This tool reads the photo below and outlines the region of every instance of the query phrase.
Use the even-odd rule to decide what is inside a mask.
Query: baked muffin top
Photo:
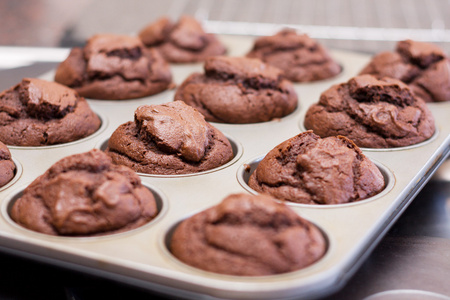
[[[263,122],[283,117],[294,111],[298,103],[298,97],[291,82],[283,78],[281,70],[266,64],[257,59],[242,57],[233,57],[220,56],[207,58],[204,65],[204,74],[196,73],[189,76],[179,87],[174,97],[175,100],[181,100],[200,111],[207,121],[238,124]]]
[[[16,167],[12,159],[11,153],[7,147],[4,143],[0,142],[0,187],[4,186],[6,184],[11,181],[15,174]]]
[[[0,140],[6,144],[20,146],[38,146],[59,144],[74,141],[90,135],[98,130],[101,124],[99,117],[92,111],[84,98],[79,96],[77,92],[67,87],[57,83],[35,78],[24,78],[20,83],[13,87],[0,93]]]
[[[218,129],[207,123],[202,115],[193,108],[180,101],[176,101],[159,105],[146,105],[138,107],[135,113],[134,122],[128,122],[119,126],[109,139],[106,153],[111,156],[114,162],[128,166],[134,170],[141,173],[167,175],[195,173],[212,169],[221,166],[233,158],[233,152],[230,142]]]
[[[58,66],[55,76],[55,81],[73,88],[81,95],[89,98],[119,100],[137,98],[152,95],[164,91],[172,85],[172,77],[169,66],[157,51],[146,49],[138,37],[110,34],[98,34],[91,37],[83,48],[76,47],[72,49],[67,59]]]
[[[218,273],[243,276],[258,276],[278,274],[298,270],[314,263],[324,255],[327,246],[324,237],[316,227],[298,215],[285,205],[277,202],[271,197],[264,195],[234,194],[227,197],[220,203],[183,221],[175,230],[170,243],[170,250],[179,259],[189,265],[205,270]]]
[[[434,44],[409,40],[399,41],[394,52],[383,52],[375,55],[368,65],[364,67],[360,74],[372,74],[378,78],[387,77],[395,78],[406,83],[415,94],[427,102],[441,102],[450,100],[450,60],[440,47]]]
[[[157,49],[168,62],[175,63],[187,63],[204,61],[207,57],[211,56],[222,55],[226,53],[226,47],[217,39],[215,35],[206,33],[199,22],[194,18],[183,14],[177,22],[172,22],[168,17],[163,17],[150,24],[140,31],[139,36],[143,42],[147,47]]]
[[[315,40],[304,34],[298,34],[294,29],[283,29],[274,35],[257,38],[254,43],[253,47],[247,55],[249,57],[258,58],[265,62],[282,70],[285,77],[294,82],[309,82],[321,80],[333,77],[340,73],[342,70],[341,66],[333,59],[325,48]]]
[[[19,224],[31,230],[51,235],[72,236],[90,236],[103,235],[121,232],[136,228],[145,224],[155,217],[157,213],[156,203],[153,195],[146,187],[142,186],[140,179],[131,169],[123,166],[114,165],[109,157],[99,150],[95,149],[88,152],[65,157],[53,165],[42,175],[37,178],[24,190],[23,194],[14,204],[11,211],[11,218]]]
[[[387,77],[379,79],[371,75],[359,75],[344,83],[333,86],[321,94],[319,102],[311,106],[306,113],[304,123],[305,127],[322,137],[338,135],[342,135],[347,137],[360,147],[377,148],[389,148],[413,145],[429,139],[435,132],[434,119],[425,102],[420,98],[405,84],[399,80]]]
[[[383,176],[375,164],[369,160],[353,142],[342,136],[321,138],[309,130],[285,141],[274,148],[260,161],[256,169],[251,175],[248,183],[251,188],[261,193],[267,193],[278,199],[292,202],[308,204],[339,204],[357,201],[373,196],[382,191],[385,185]]]

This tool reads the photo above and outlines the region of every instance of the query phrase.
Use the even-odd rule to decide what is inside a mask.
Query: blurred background
[[[250,35],[254,36],[271,35],[283,27],[291,27],[308,34],[330,48],[350,50],[371,53],[393,49],[396,41],[408,38],[436,43],[450,53],[450,0],[444,0],[287,0],[175,0],[153,1],[131,0],[79,0],[75,1],[61,0],[0,0],[0,18],[2,25],[0,32],[0,46],[39,47],[71,47],[84,44],[87,38],[97,33],[109,33],[135,34],[146,25],[165,15],[175,20],[182,14],[189,14],[201,20],[206,30],[213,33]],[[59,55],[55,52],[49,56],[35,54],[34,59],[39,61],[60,60]],[[2,65],[14,65],[11,53],[8,61]],[[1,66],[7,58],[3,56]]]
[[[121,1],[117,0],[0,0],[0,90],[8,88],[19,81],[23,76],[36,76],[53,67],[66,57],[69,48],[84,44],[87,38],[97,33],[135,34],[148,24],[163,16],[168,16],[175,20],[182,14],[192,15],[202,22],[206,31],[219,34],[234,34],[254,36],[270,35],[284,27],[291,27],[308,34],[331,49],[340,49],[374,54],[380,51],[394,49],[396,41],[410,38],[437,44],[450,54],[450,0],[216,0],[156,0],[152,1],[134,0]],[[450,206],[450,164],[448,160],[417,197],[359,270],[341,290],[325,299],[360,299],[384,291],[403,289],[433,292],[450,296],[448,277],[450,273]],[[157,293],[142,290],[105,279],[52,266],[7,254],[0,254],[0,299],[64,299],[75,300],[98,299],[160,299]],[[424,295],[416,299],[425,299]]]

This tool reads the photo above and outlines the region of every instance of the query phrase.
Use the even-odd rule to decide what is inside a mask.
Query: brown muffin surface
[[[332,58],[324,47],[316,41],[305,34],[297,34],[295,30],[289,29],[284,29],[272,36],[261,37],[256,40],[253,47],[247,55],[247,57],[256,58],[260,59],[264,62],[282,70],[285,77],[294,82],[308,82],[321,80],[333,77],[340,73],[342,70],[341,66]]]
[[[90,135],[99,129],[101,122],[97,115],[91,110],[86,100],[78,95],[75,91],[60,84],[35,78],[24,78],[21,83],[7,90],[3,91],[0,95],[0,140],[7,145],[26,146],[38,146],[59,144],[74,141]]]
[[[326,251],[326,242],[321,232],[313,225],[299,216],[285,205],[277,202],[273,198],[266,195],[233,194],[227,197],[219,204],[195,215],[182,222],[175,230],[170,243],[170,251],[179,259],[185,263],[204,270],[224,274],[244,276],[258,276],[279,274],[298,270],[308,266],[320,259]]]
[[[450,100],[450,60],[440,47],[434,44],[409,40],[398,42],[396,47],[395,52],[383,52],[375,55],[368,65],[364,67],[360,74],[372,74],[378,78],[387,77],[395,78],[402,81],[409,86],[412,91],[426,102],[441,102]]]
[[[263,122],[286,116],[294,111],[298,103],[298,98],[291,82],[283,78],[280,70],[264,63],[257,59],[242,57],[229,57],[221,56],[208,58],[205,62],[204,69],[204,74],[196,73],[192,74],[181,84],[176,93],[174,99],[183,101],[202,113],[207,121],[225,123],[233,123],[238,124]]]
[[[306,113],[304,123],[306,129],[312,130],[321,137],[337,135],[342,135],[347,137],[360,147],[381,148],[399,147],[413,145],[429,139],[435,131],[434,119],[425,102],[414,94],[407,85],[398,80],[386,77],[379,80],[371,75],[359,75],[342,84],[335,85],[321,94],[319,102],[311,106]]]
[[[206,33],[199,22],[194,18],[183,14],[176,23],[173,22],[166,17],[161,18],[145,27],[139,34],[140,38],[145,45],[150,48],[155,49],[160,52],[163,57],[169,62],[176,63],[187,63],[204,61],[207,57],[221,55],[225,54],[226,50],[225,46],[217,39],[215,35]]]
[[[140,178],[128,167],[114,165],[109,157],[99,150],[94,149],[89,152],[69,156],[60,160],[53,165],[42,175],[37,178],[24,190],[23,194],[14,204],[11,211],[11,218],[19,224],[31,230],[51,235],[74,236],[90,236],[103,235],[121,232],[136,228],[145,224],[154,218],[158,212],[153,194],[141,184]]]
[[[261,193],[267,193],[278,199],[293,202],[308,204],[339,204],[357,201],[376,195],[385,187],[384,179],[379,169],[363,154],[361,150],[348,139],[344,137],[329,137],[322,139],[310,131],[300,134],[278,145],[265,156],[259,163],[256,169],[251,175],[248,183],[251,188]]]
[[[124,35],[104,34],[98,34],[91,37],[83,48],[76,47],[72,49],[68,57],[58,66],[55,76],[55,81],[73,88],[81,95],[88,98],[117,100],[137,98],[152,95],[163,91],[171,86],[172,78],[169,65],[164,60],[157,51],[145,48],[139,38]]]
[[[230,142],[218,129],[207,123],[199,112],[193,108],[180,101],[157,105],[148,105],[140,106],[135,112],[135,121],[120,125],[110,137],[106,151],[111,157],[115,163],[126,165],[139,173],[169,175],[195,173],[212,169],[225,164],[233,158],[233,152]]]
[[[11,181],[12,178],[14,177],[16,168],[14,163],[10,152],[6,145],[4,143],[0,142],[0,187],[4,186],[6,184]]]

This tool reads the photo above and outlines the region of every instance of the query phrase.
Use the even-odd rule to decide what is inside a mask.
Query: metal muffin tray
[[[376,163],[386,179],[386,188],[381,194],[363,201],[348,204],[323,206],[286,203],[296,212],[319,227],[328,240],[328,248],[324,257],[312,265],[299,271],[272,276],[250,277],[229,276],[203,271],[186,265],[172,256],[167,247],[173,230],[179,222],[198,212],[217,204],[230,193],[254,193],[247,185],[248,177],[265,154],[277,145],[303,131],[303,117],[310,104],[317,102],[321,93],[333,84],[344,82],[356,75],[370,59],[369,55],[339,51],[330,51],[343,67],[343,72],[335,78],[314,83],[294,84],[299,97],[299,107],[291,114],[283,118],[263,123],[238,125],[214,123],[231,141],[235,155],[234,159],[223,167],[200,174],[169,176],[139,174],[143,182],[155,195],[160,209],[157,218],[141,228],[110,236],[77,238],[48,236],[28,230],[14,223],[8,215],[12,203],[29,183],[44,172],[54,163],[63,157],[97,148],[103,149],[112,132],[121,124],[132,120],[136,107],[146,104],[158,104],[173,101],[175,89],[149,97],[124,101],[88,100],[92,108],[102,118],[102,125],[97,133],[78,141],[61,145],[41,147],[9,147],[17,167],[17,175],[10,184],[0,190],[1,207],[0,228],[0,250],[45,262],[101,276],[180,298],[203,299],[229,298],[250,299],[306,299],[316,298],[332,293],[344,284],[369,254],[447,156],[450,150],[450,102],[428,104],[435,118],[437,132],[430,140],[410,147],[379,150],[363,148],[363,153]],[[254,38],[234,36],[220,36],[233,56],[244,55],[251,47]],[[175,83],[180,84],[191,72],[203,72],[203,64],[171,65]],[[53,80],[53,72],[41,75],[44,79]]]

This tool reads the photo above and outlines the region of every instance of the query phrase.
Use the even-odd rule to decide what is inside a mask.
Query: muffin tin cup
[[[105,131],[108,127],[109,121],[108,123],[108,118],[101,113],[99,113],[94,110],[95,114],[100,118],[101,124],[99,128],[93,133],[90,135],[77,140],[65,143],[56,144],[52,145],[34,146],[22,146],[8,145],[8,148],[12,149],[25,150],[41,150],[57,148],[64,147],[69,147],[84,143],[90,140],[94,140]]]
[[[241,157],[243,153],[243,149],[241,144],[233,138],[225,134],[224,134],[230,143],[232,148],[233,154],[233,158],[228,162],[222,165],[212,169],[199,172],[195,173],[179,174],[166,174],[168,175],[160,174],[152,174],[139,172],[135,172],[140,176],[149,177],[172,178],[182,177],[195,176],[203,175],[218,171],[228,167],[232,165],[238,161]],[[97,149],[104,151],[107,149],[109,138],[106,139],[106,140],[99,142],[96,146]]]
[[[254,193],[246,185],[244,173],[246,167],[252,169],[266,153],[282,142],[305,130],[299,126],[307,109],[319,99],[321,93],[333,84],[341,83],[356,75],[371,58],[367,55],[343,51],[331,51],[332,56],[343,66],[343,72],[336,77],[318,82],[293,84],[299,98],[299,106],[293,113],[283,118],[267,122],[251,124],[212,124],[227,136],[234,146],[235,156],[232,161],[219,169],[197,175],[173,176],[151,176],[140,174],[141,181],[162,198],[162,208],[157,217],[148,224],[128,232],[107,236],[82,238],[56,237],[35,233],[16,224],[9,218],[8,208],[25,186],[43,173],[56,161],[69,155],[88,151],[95,147],[100,148],[118,126],[132,119],[136,107],[146,104],[159,104],[173,101],[175,90],[169,90],[153,96],[130,100],[88,100],[93,110],[102,114],[102,128],[91,136],[76,142],[46,147],[11,147],[12,156],[19,168],[17,177],[7,187],[0,190],[1,207],[0,230],[0,249],[34,259],[99,275],[179,298],[294,299],[311,299],[333,292],[347,281],[427,181],[450,153],[450,103],[429,104],[438,129],[432,139],[413,147],[377,151],[362,149],[365,155],[375,163],[382,172],[387,182],[386,188],[379,194],[368,199],[349,204],[325,205],[286,204],[299,215],[317,226],[328,239],[328,248],[325,256],[315,263],[301,270],[272,276],[245,277],[224,275],[203,271],[185,265],[172,256],[166,247],[171,231],[180,221],[221,202],[228,195],[234,193]],[[251,48],[254,38],[223,35],[223,40],[232,55],[244,55]],[[171,66],[176,84],[180,84],[191,72],[202,72],[202,64]],[[51,81],[54,71],[40,77]]]
[[[0,187],[0,192],[1,192],[7,189],[15,184],[20,178],[22,174],[23,170],[21,163],[16,159],[13,157],[12,156],[12,160],[14,164],[16,169],[15,169],[13,178],[7,183],[4,185]]]
[[[154,196],[158,213],[153,219],[139,227],[127,231],[109,234],[107,233],[96,236],[56,236],[34,231],[23,226],[15,222],[10,216],[12,208],[15,202],[21,197],[26,186],[23,186],[13,191],[3,199],[1,210],[2,217],[12,226],[19,230],[23,230],[29,235],[34,235],[39,238],[47,238],[59,240],[73,240],[84,241],[104,239],[112,239],[132,234],[141,230],[147,230],[147,228],[158,222],[168,212],[168,202],[167,198],[162,191],[157,188],[146,183],[142,185],[147,188]]]
[[[170,250],[170,245],[173,234],[178,226],[184,221],[193,215],[193,213],[180,220],[171,225],[160,237],[158,243],[159,247],[164,254],[172,263],[180,268],[185,268],[188,272],[192,272],[197,273],[201,276],[215,276],[227,278],[230,280],[237,280],[239,281],[245,279],[250,280],[257,280],[260,278],[276,280],[277,277],[282,277],[286,274],[300,273],[304,272],[308,272],[308,269],[313,267],[327,257],[329,249],[333,247],[328,236],[326,232],[316,224],[307,220],[309,222],[320,231],[325,240],[326,245],[326,249],[324,255],[319,259],[315,262],[301,269],[293,271],[286,273],[282,273],[274,275],[254,276],[239,276],[217,273],[210,271],[205,270],[189,265],[182,261],[172,254]]]
[[[420,147],[427,144],[428,143],[432,142],[439,134],[439,128],[437,124],[435,127],[435,131],[431,137],[421,142],[414,144],[406,146],[398,147],[383,148],[379,148],[359,147],[359,148],[364,151],[386,152],[395,151],[401,151],[415,148]],[[305,118],[304,114],[300,120],[299,120],[298,124],[299,128],[302,132],[307,130],[304,125],[304,116]]]
[[[303,207],[313,207],[321,209],[324,208],[330,208],[351,206],[360,204],[364,203],[368,201],[375,201],[379,198],[384,196],[394,187],[395,183],[395,176],[387,167],[380,163],[376,161],[372,161],[377,167],[380,171],[383,176],[385,182],[385,186],[382,191],[375,195],[367,198],[352,202],[345,203],[339,204],[309,204],[299,203],[288,201],[280,201],[288,205]],[[252,174],[256,169],[264,156],[260,156],[246,162],[241,165],[237,171],[236,177],[238,181],[243,188],[249,192],[253,194],[258,194],[258,192],[251,188],[248,184],[249,179]]]

